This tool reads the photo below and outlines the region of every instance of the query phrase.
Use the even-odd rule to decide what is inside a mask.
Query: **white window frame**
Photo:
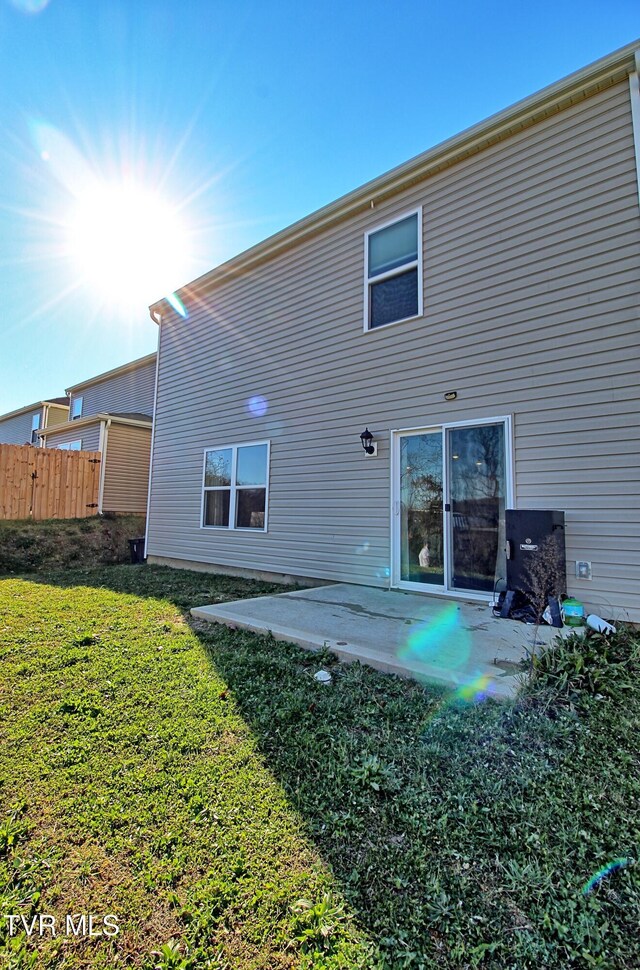
[[[31,444],[36,444],[39,440],[39,435],[36,433],[41,430],[42,416],[41,410],[31,415],[31,433],[30,438]]]
[[[364,332],[373,332],[411,320],[417,319],[423,316],[423,242],[422,219],[422,206],[403,213],[366,231],[364,235]],[[370,290],[372,285],[406,272],[417,267],[418,285],[418,310],[417,314],[388,322],[374,327],[370,326]],[[413,215],[417,215],[417,259],[406,263],[393,269],[369,278],[369,237]]]
[[[58,447],[59,450],[82,450],[82,439],[74,439],[73,441],[61,443]]]
[[[73,398],[71,402],[70,413],[70,420],[76,420],[82,417],[83,401],[83,396],[79,396]],[[76,405],[79,405],[78,413],[75,413]]]
[[[200,515],[200,528],[206,530],[213,530],[225,532],[264,533],[268,532],[268,516],[270,465],[270,439],[250,442],[242,442],[235,444],[221,444],[211,445],[204,449],[203,456],[202,489],[202,495]],[[237,457],[238,449],[256,446],[267,445],[265,485],[237,486],[236,481]],[[236,509],[236,494],[238,490],[252,489],[265,487],[265,515],[263,528],[239,527],[235,525]],[[206,470],[206,460],[208,451],[227,450],[232,450],[231,471],[231,486],[205,486]],[[230,488],[229,525],[204,525],[204,515],[206,491],[220,491]]]

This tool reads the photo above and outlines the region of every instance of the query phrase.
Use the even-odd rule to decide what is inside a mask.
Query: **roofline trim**
[[[238,274],[364,209],[369,208],[437,172],[521,131],[551,114],[623,80],[635,71],[635,57],[640,44],[640,39],[629,44],[502,110],[350,192],[223,263],[176,291],[178,295],[188,300],[198,297],[228,278]],[[150,305],[150,316],[156,321],[167,302],[165,297]]]
[[[147,421],[120,417],[109,413],[101,412],[93,415],[90,415],[61,424],[42,429],[37,432],[39,437],[43,439],[51,435],[63,432],[67,432],[72,428],[85,428],[89,425],[108,421],[114,424],[122,424],[151,429],[153,424],[152,418]]]
[[[35,402],[27,406],[22,407],[10,412],[0,415],[0,421],[15,417],[28,412],[36,410],[44,406],[56,407],[62,409],[68,410],[69,406],[53,402],[47,399],[43,399],[43,400]]]
[[[150,362],[155,358],[156,353],[155,351],[150,354],[132,361],[126,363],[96,376],[73,385],[66,389],[66,393],[68,394],[108,379],[121,373],[123,374],[138,367]]]

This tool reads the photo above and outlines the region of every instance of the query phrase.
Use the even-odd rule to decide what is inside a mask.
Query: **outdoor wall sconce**
[[[366,454],[371,456],[373,455],[377,455],[377,443],[373,444],[373,434],[366,428],[360,435],[361,444]]]

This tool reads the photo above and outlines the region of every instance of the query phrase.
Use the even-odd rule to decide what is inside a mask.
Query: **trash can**
[[[129,544],[131,564],[140,564],[145,562],[145,536],[133,538],[128,540]]]

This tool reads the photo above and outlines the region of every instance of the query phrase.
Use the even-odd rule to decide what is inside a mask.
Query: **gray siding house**
[[[162,300],[150,307],[160,335],[147,542],[149,561],[198,568],[306,580],[343,581],[487,601],[505,572],[504,521],[506,508],[565,510],[568,590],[599,614],[640,621],[639,388],[640,228],[639,183],[640,103],[637,43],[624,48],[396,168],[254,247],[178,291],[182,313]],[[591,563],[591,578],[578,578],[577,562]]]
[[[67,421],[69,409],[69,402],[67,397],[54,397],[25,406],[0,416],[0,444],[15,444],[20,445],[29,444],[40,445],[41,441],[38,431],[59,425]]]
[[[65,424],[40,432],[43,443],[50,448],[70,448],[88,451],[100,451],[102,456],[98,512],[146,513],[148,490],[150,453],[157,355],[153,353],[70,387],[66,392],[69,396],[68,419]]]

